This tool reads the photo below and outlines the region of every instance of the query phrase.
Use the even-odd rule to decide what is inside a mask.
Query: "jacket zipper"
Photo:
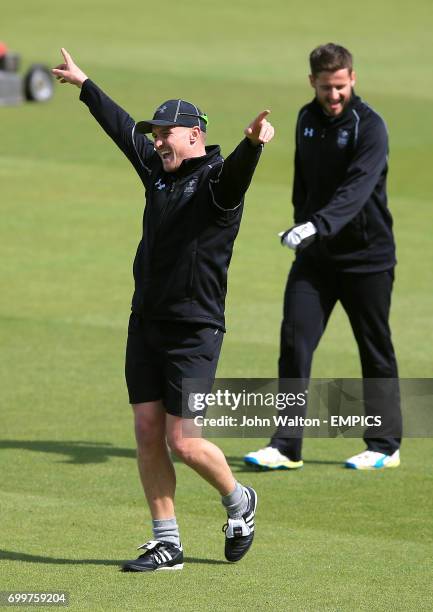
[[[174,191],[177,181],[176,179],[172,184],[169,191],[169,197],[168,197],[164,208],[162,212],[158,226],[158,231],[162,226],[164,221],[170,204],[171,198],[171,196]]]
[[[197,245],[195,245],[193,250],[191,254],[191,267],[189,276],[188,293],[188,297],[192,298],[193,296],[193,289],[195,274],[195,267],[197,251]]]

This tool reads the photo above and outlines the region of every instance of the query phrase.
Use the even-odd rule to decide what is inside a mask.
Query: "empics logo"
[[[336,415],[331,415],[331,427],[354,427],[358,426],[367,427],[380,427],[382,424],[382,420],[380,416],[362,416],[352,415],[348,416]]]

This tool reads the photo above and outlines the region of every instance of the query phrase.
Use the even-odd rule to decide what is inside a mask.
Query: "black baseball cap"
[[[208,120],[207,114],[202,113],[198,107],[191,103],[180,99],[173,99],[165,102],[158,107],[154,115],[152,120],[141,121],[136,124],[136,130],[140,133],[146,134],[152,132],[152,126],[177,126],[192,127],[197,126],[205,133]]]

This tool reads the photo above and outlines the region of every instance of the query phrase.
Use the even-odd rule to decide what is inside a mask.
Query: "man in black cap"
[[[103,128],[130,160],[145,187],[146,203],[143,220],[143,233],[134,262],[135,288],[129,325],[126,355],[126,377],[130,402],[134,410],[139,472],[153,521],[153,539],[142,546],[143,555],[123,565],[124,571],[149,571],[161,569],[182,569],[183,555],[174,509],[175,473],[167,447],[219,491],[228,516],[225,531],[225,556],[230,561],[239,561],[252,544],[257,496],[252,488],[243,486],[235,480],[223,454],[217,446],[202,438],[183,436],[182,380],[186,378],[207,379],[210,386],[214,378],[223,337],[227,272],[242,214],[244,195],[250,183],[264,144],[272,139],[274,130],[266,118],[270,111],[263,111],[245,130],[245,138],[225,161],[218,146],[204,146],[208,119],[195,105],[180,99],[168,100],[157,109],[152,119],[137,123],[82,72],[65,49],[61,49],[65,61],[52,71],[61,82],[75,84],[81,89],[80,98]],[[144,135],[150,132],[153,136],[153,143]]]

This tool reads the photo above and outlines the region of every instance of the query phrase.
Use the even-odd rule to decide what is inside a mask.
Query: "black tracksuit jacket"
[[[344,272],[379,272],[395,266],[395,247],[392,230],[392,218],[387,205],[386,180],[388,168],[388,139],[386,127],[382,118],[354,94],[342,114],[334,118],[325,115],[319,103],[315,100],[303,107],[299,114],[296,129],[295,171],[293,187],[294,223],[312,222],[318,230],[318,239],[297,256],[319,258],[322,263],[327,263]]]
[[[132,310],[150,319],[180,320],[214,325],[225,330],[224,308],[227,284],[227,272],[242,215],[244,195],[250,183],[263,147],[254,147],[247,138],[224,160],[217,145],[206,147],[206,156],[184,160],[175,173],[164,173],[161,160],[155,151],[153,143],[145,135],[135,132],[135,121],[88,78],[83,84],[80,96],[98,122],[131,162],[145,187],[146,203],[143,218],[143,235],[138,247],[133,266],[135,289],[132,301]]]

